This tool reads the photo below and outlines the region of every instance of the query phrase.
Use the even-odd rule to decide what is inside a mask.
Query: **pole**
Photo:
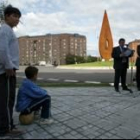
[[[10,126],[11,120],[11,119],[9,107],[10,93],[10,77],[8,75],[7,80],[7,85],[8,89],[7,87],[8,91],[7,102],[7,111],[8,115],[9,127],[12,127]]]
[[[51,35],[51,65],[52,63],[52,33]]]
[[[131,79],[130,83],[131,89],[130,88],[130,93],[133,93],[132,89],[133,81],[133,55],[131,58],[131,77],[130,81]],[[135,95],[133,94],[134,99],[135,97]]]
[[[133,80],[133,58],[131,58],[131,86],[132,88]]]

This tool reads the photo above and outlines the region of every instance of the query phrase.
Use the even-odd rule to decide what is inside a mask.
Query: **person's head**
[[[140,50],[140,45],[137,45],[137,54]]]
[[[25,71],[26,78],[32,80],[32,81],[36,81],[37,79],[38,72],[38,68],[37,68],[33,66],[30,66],[26,68]]]
[[[123,38],[119,39],[119,44],[120,46],[124,46],[125,44],[125,40],[126,39]]]
[[[14,27],[18,25],[20,17],[21,17],[21,13],[18,8],[13,7],[10,5],[8,6],[4,9],[4,13],[5,21],[9,26],[13,28]]]

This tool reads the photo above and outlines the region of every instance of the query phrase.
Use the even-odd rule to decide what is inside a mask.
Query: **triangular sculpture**
[[[105,10],[103,21],[101,30],[99,40],[99,51],[102,59],[105,59],[107,61],[112,58],[111,55],[113,47],[113,40],[111,31],[109,22],[107,14],[107,13]]]

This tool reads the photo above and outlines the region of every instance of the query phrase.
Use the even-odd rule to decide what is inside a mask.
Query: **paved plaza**
[[[133,87],[134,95],[126,91],[122,91],[121,94],[114,92],[113,87],[95,87],[91,88],[87,87],[88,88],[77,87],[79,88],[47,88],[48,91],[52,98],[52,114],[54,121],[54,123],[50,125],[40,125],[37,123],[33,123],[32,125],[24,126],[19,124],[18,117],[18,113],[14,112],[14,116],[15,122],[18,126],[18,127],[24,131],[24,134],[19,136],[13,137],[15,139],[139,139],[140,137],[140,93]],[[8,137],[2,137],[5,138],[10,138]]]

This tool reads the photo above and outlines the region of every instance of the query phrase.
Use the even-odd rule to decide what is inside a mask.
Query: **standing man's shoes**
[[[10,131],[8,130],[1,130],[0,133],[0,137],[2,137],[6,136],[6,134]]]
[[[0,137],[4,137],[6,134],[7,133],[0,133]]]
[[[22,135],[24,132],[20,130],[16,129],[12,129],[14,130],[11,130],[5,135],[9,136],[13,136],[14,137],[15,136]]]
[[[118,88],[115,88],[116,93],[117,92],[120,92]]]
[[[123,90],[128,91],[131,93],[133,93],[133,91],[127,87],[123,88]]]
[[[123,90],[129,91],[131,90],[127,87],[123,88]]]
[[[140,88],[138,86],[138,91],[140,91]]]
[[[14,130],[10,130],[3,133],[0,133],[0,137],[7,137],[5,136],[15,137],[23,134],[24,132],[17,129],[12,129]]]

